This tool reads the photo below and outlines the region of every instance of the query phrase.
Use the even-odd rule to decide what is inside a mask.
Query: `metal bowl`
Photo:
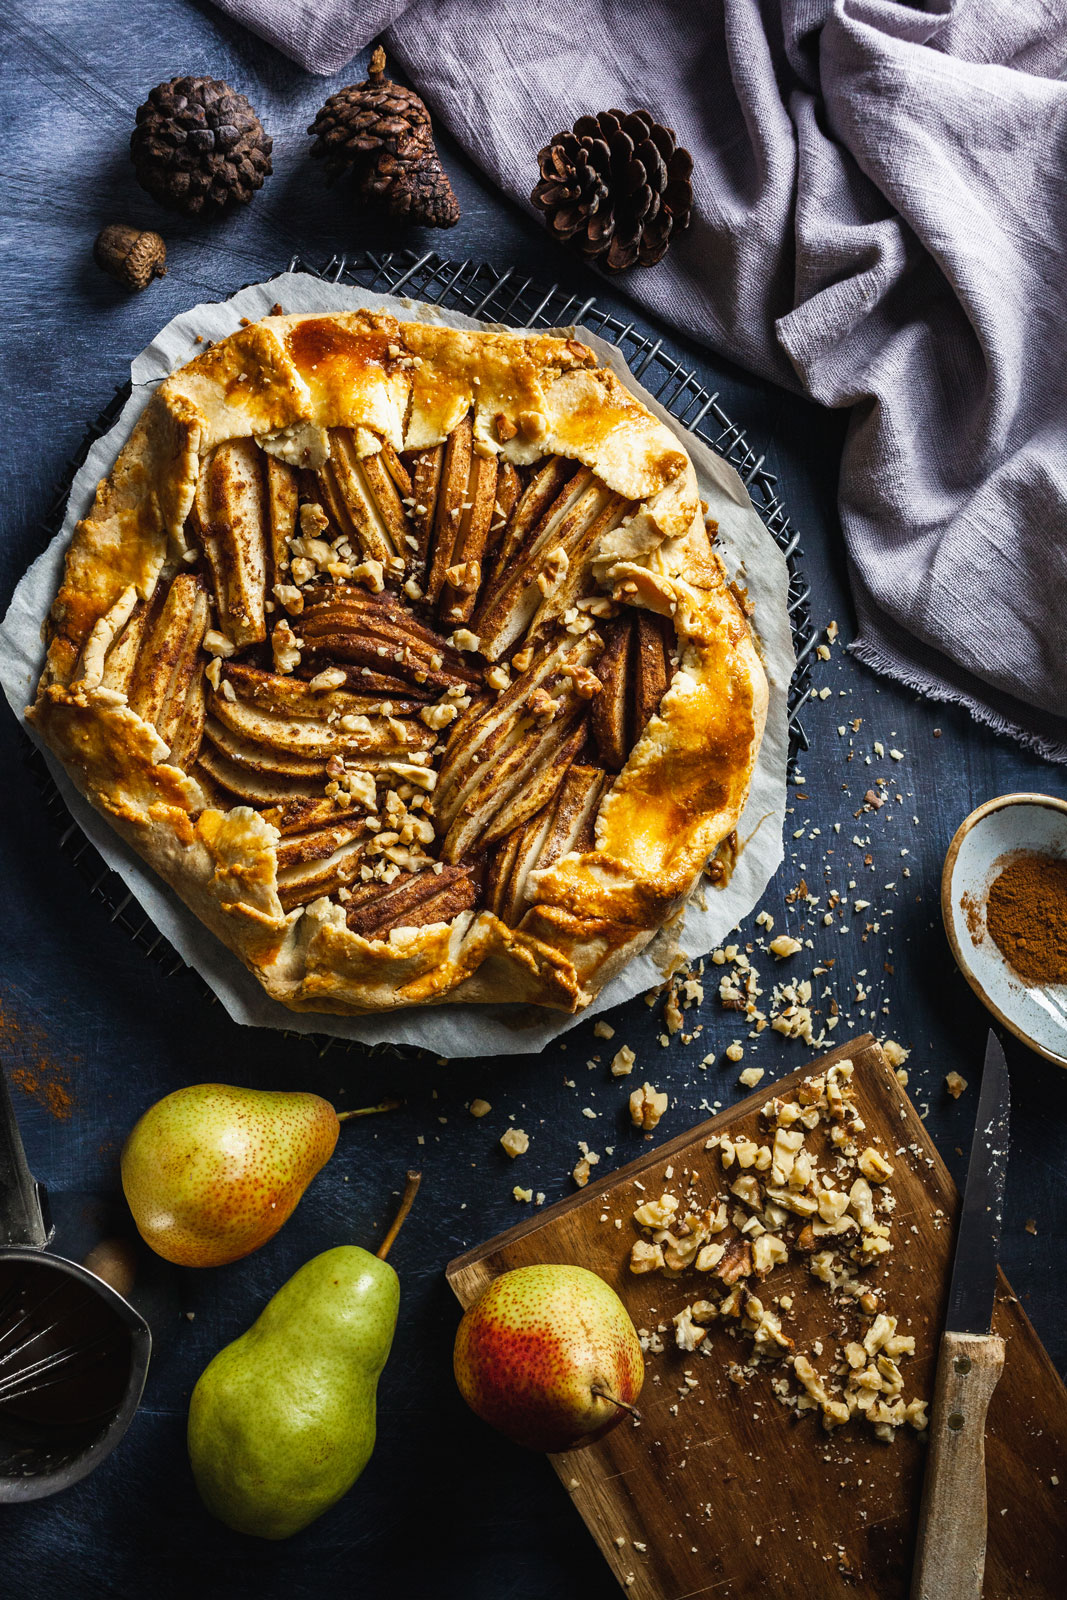
[[[1028,985],[1010,966],[986,930],[985,899],[1006,855],[1023,849],[1067,858],[1067,801],[1037,793],[1015,793],[992,799],[972,812],[959,827],[947,851],[942,877],[941,902],[944,925],[955,958],[968,983],[994,1016],[1022,1041],[1050,1061],[1067,1067],[1067,985]]]
[[[109,1285],[81,1265],[30,1247],[0,1247],[0,1290],[16,1279],[39,1298],[49,1297],[49,1313],[63,1322],[57,1336],[63,1341],[88,1338],[91,1332],[107,1330],[115,1354],[106,1373],[95,1368],[80,1378],[33,1393],[19,1405],[0,1404],[0,1504],[33,1500],[64,1490],[96,1468],[117,1446],[136,1412],[145,1383],[152,1343],[149,1327],[137,1311]]]

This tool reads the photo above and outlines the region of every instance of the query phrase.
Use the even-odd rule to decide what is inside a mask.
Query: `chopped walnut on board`
[[[884,1292],[870,1269],[892,1250],[893,1162],[870,1140],[855,1101],[852,1061],[841,1060],[802,1081],[791,1100],[772,1096],[761,1108],[762,1136],[720,1134],[706,1140],[705,1151],[717,1154],[719,1191],[708,1203],[695,1199],[696,1174],[688,1172],[685,1196],[669,1192],[641,1201],[632,1216],[640,1235],[630,1248],[630,1271],[636,1274],[700,1272],[705,1289],[662,1326],[682,1352],[712,1356],[717,1342],[707,1336],[712,1324],[749,1343],[746,1361],[729,1363],[727,1374],[744,1385],[763,1364],[779,1368],[771,1384],[778,1401],[798,1413],[817,1412],[827,1430],[864,1420],[879,1439],[890,1442],[905,1424],[920,1432],[927,1426],[926,1401],[906,1398],[901,1359],[915,1354],[915,1338],[903,1332],[884,1304]],[[783,1320],[795,1315],[796,1296],[772,1293],[776,1271],[806,1260],[810,1276],[831,1291],[838,1315],[808,1353],[798,1349]],[[859,1319],[855,1337],[845,1336],[846,1318]]]

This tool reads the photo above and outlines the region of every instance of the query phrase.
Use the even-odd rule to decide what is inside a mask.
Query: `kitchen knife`
[[[1009,1135],[1010,1087],[1004,1052],[993,1031],[989,1031],[977,1115],[958,1230],[945,1327],[939,1353],[910,1600],[978,1600],[982,1593],[987,1535],[987,1494],[985,1468],[985,1428],[988,1406],[1004,1364],[1004,1341],[991,1332]]]

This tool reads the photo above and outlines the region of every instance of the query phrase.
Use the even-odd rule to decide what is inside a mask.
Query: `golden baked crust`
[[[47,661],[30,719],[95,806],[281,1002],[293,1010],[356,1013],[447,1001],[522,1002],[578,1010],[674,915],[743,808],[764,725],[768,688],[748,624],[708,538],[692,465],[677,441],[579,341],[492,331],[469,333],[357,312],[268,317],[210,348],[159,386],[74,536],[48,624]]]

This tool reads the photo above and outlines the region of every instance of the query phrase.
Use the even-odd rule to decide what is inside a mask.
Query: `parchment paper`
[[[161,932],[214,991],[232,1018],[241,1024],[329,1034],[370,1043],[389,1042],[419,1045],[450,1058],[537,1051],[584,1017],[603,1012],[662,981],[665,951],[680,947],[691,960],[709,951],[754,907],[782,859],[787,749],[787,693],[794,662],[787,607],[788,576],[785,559],[753,508],[743,482],[732,468],[684,429],[634,379],[618,350],[582,327],[558,331],[577,334],[678,437],[693,459],[702,494],[718,523],[729,576],[740,575],[755,606],[754,620],[771,686],[767,727],[738,834],[744,846],[728,886],[717,890],[705,882],[679,919],[613,980],[586,1010],[573,1017],[531,1007],[448,1005],[353,1018],[294,1013],[269,999],[249,972],[117,836],[75,788],[56,759],[45,749],[45,759],[74,817],[110,867],[117,872]],[[32,697],[44,661],[40,630],[60,581],[63,558],[76,522],[89,510],[98,480],[107,474],[157,383],[204,348],[197,340],[218,340],[237,330],[241,317],[256,321],[279,302],[286,312],[386,309],[398,317],[470,329],[485,325],[457,312],[295,274],[283,274],[218,304],[204,303],[169,322],[131,365],[133,393],[112,430],[93,445],[73,484],[62,529],[21,580],[0,630],[0,677],[8,702],[19,719]]]

